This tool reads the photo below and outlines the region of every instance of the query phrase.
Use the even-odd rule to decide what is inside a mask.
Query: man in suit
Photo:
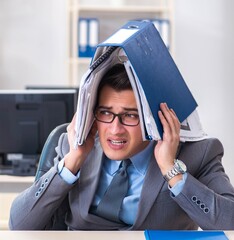
[[[36,230],[47,229],[56,229],[56,220],[64,219],[68,230],[133,230],[156,229],[195,229],[199,227],[203,229],[234,229],[234,189],[224,171],[221,161],[223,153],[223,148],[219,140],[210,138],[195,142],[180,142],[180,123],[174,111],[168,107],[166,103],[161,103],[158,114],[163,127],[163,139],[159,141],[143,141],[135,96],[123,65],[118,64],[109,70],[104,76],[99,86],[96,106],[94,110],[95,121],[88,137],[84,144],[76,149],[74,148],[75,124],[75,116],[67,128],[67,133],[62,134],[56,149],[57,156],[54,160],[54,166],[29,188],[20,194],[15,200],[12,205],[9,223],[10,229],[20,230],[32,229]],[[115,201],[107,203],[103,210],[98,210],[112,180],[117,173],[122,163],[130,160],[130,164],[127,169],[128,183],[127,192],[121,204],[116,220],[102,213],[108,205],[113,208],[111,212],[116,212]],[[117,192],[124,186],[121,184],[113,190]]]

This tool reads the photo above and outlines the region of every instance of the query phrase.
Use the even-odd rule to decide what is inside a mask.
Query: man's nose
[[[122,125],[118,116],[116,116],[112,123],[110,125],[110,129],[112,133],[118,133],[124,130],[124,126],[123,123]]]

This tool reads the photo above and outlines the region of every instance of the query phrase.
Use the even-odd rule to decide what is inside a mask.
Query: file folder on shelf
[[[78,23],[78,56],[81,57],[86,57],[88,52],[88,22],[86,18],[79,18]]]
[[[78,56],[81,57],[93,57],[94,54],[99,40],[99,22],[97,18],[79,18],[78,23]]]
[[[170,239],[177,240],[182,240],[180,239],[187,240],[228,240],[228,239],[223,231],[195,231],[189,230],[185,231],[173,230],[168,231],[164,230],[145,230],[144,234],[146,239],[147,240],[172,240]]]
[[[90,67],[81,80],[77,110],[77,116],[76,129],[77,137],[75,145],[81,145],[85,141],[94,120],[93,111],[95,104],[98,85],[103,75],[110,67],[119,62],[123,63],[127,72],[134,91],[139,113],[143,140],[157,140],[162,137],[163,131],[161,123],[158,116],[159,104],[165,101],[171,109],[173,108],[181,122],[188,121],[189,117],[195,120],[195,136],[185,134],[186,140],[202,139],[204,135],[197,116],[196,111],[197,104],[178,69],[153,23],[149,21],[130,21],[121,28],[109,38],[98,45]],[[187,132],[191,130],[191,126],[186,122],[188,128]]]
[[[89,25],[88,42],[88,57],[93,57],[94,54],[99,40],[99,20],[96,18],[90,18],[89,21]]]

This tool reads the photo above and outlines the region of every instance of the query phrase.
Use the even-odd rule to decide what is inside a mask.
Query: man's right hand
[[[76,114],[75,114],[70,124],[68,125],[67,130],[69,144],[70,148],[69,152],[65,156],[65,164],[64,166],[70,170],[75,176],[85,160],[87,156],[93,148],[94,144],[95,137],[97,130],[96,122],[95,121],[90,132],[86,140],[82,146],[78,146],[77,148],[74,147],[75,137],[76,131],[75,133]]]

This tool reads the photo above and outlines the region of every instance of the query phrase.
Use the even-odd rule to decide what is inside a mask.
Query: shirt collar
[[[155,141],[151,141],[146,148],[137,154],[132,157],[131,158],[132,163],[136,169],[140,174],[145,175],[146,172],[149,164],[149,162],[151,158],[153,153],[153,149],[155,145]]]
[[[105,163],[107,171],[112,175],[114,175],[118,170],[121,163],[121,161],[111,160],[110,159],[106,157],[105,159]]]

